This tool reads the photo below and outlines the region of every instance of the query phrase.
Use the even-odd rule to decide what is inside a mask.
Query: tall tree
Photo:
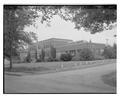
[[[35,17],[35,10],[34,12],[31,8],[31,6],[20,6],[4,5],[4,36],[3,34],[4,38],[4,59],[6,56],[10,58],[10,68],[12,68],[12,56],[18,55],[17,52],[18,54],[18,49],[24,45],[28,43],[31,43],[32,41],[31,34],[30,34],[26,32],[24,32],[24,27],[29,25],[32,24],[33,21]]]

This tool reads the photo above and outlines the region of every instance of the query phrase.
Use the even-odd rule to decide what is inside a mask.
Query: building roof
[[[65,39],[55,38],[51,38],[49,39],[48,39],[41,41],[38,42],[33,44],[32,46],[36,46],[37,45],[41,48],[47,48],[51,46],[51,45],[55,47],[56,49],[56,47],[65,45],[70,43],[74,41],[73,40]]]
[[[61,39],[61,38],[50,38],[50,39],[43,40],[42,42],[45,42],[45,41],[66,41],[66,42],[73,42],[73,40],[70,40],[70,39]],[[40,41],[41,42],[41,41]]]

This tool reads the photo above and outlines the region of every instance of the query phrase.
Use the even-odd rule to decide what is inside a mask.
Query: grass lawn
[[[108,74],[102,76],[102,79],[104,83],[114,87],[116,87],[116,72],[112,72]]]
[[[5,68],[5,71],[10,72],[19,72],[32,73],[38,71],[42,71],[51,70],[49,68],[41,67],[35,67],[31,68],[23,67],[15,67],[11,69],[9,68]]]
[[[71,70],[80,69],[92,67],[97,66],[103,65],[107,64],[115,62],[115,60],[109,61],[109,63],[108,62],[107,60],[107,62],[102,60],[97,60],[99,61],[78,61],[62,62],[48,62],[32,63],[25,63],[17,64],[13,64],[13,67],[10,71],[9,67],[5,67],[5,70],[3,71],[8,72],[13,72],[18,73],[16,72],[29,73],[33,73],[31,74],[35,73],[33,74],[38,73],[48,73],[55,72],[64,71]]]

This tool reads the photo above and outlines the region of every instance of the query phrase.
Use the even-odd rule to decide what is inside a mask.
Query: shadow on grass
[[[116,78],[116,72],[115,71],[108,74],[102,76],[102,79],[104,83],[113,87],[116,87],[116,81],[117,83]]]

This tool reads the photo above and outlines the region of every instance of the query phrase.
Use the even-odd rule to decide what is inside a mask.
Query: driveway
[[[5,81],[4,79],[5,86],[4,84],[5,90],[4,88],[5,93],[116,93],[116,88],[107,84],[104,83],[102,79],[102,75],[103,76],[112,72],[116,71],[116,64],[114,63],[112,64],[108,64],[100,66],[92,67],[84,69],[76,70],[61,72],[45,74],[30,75],[20,76],[13,76],[5,75]]]

